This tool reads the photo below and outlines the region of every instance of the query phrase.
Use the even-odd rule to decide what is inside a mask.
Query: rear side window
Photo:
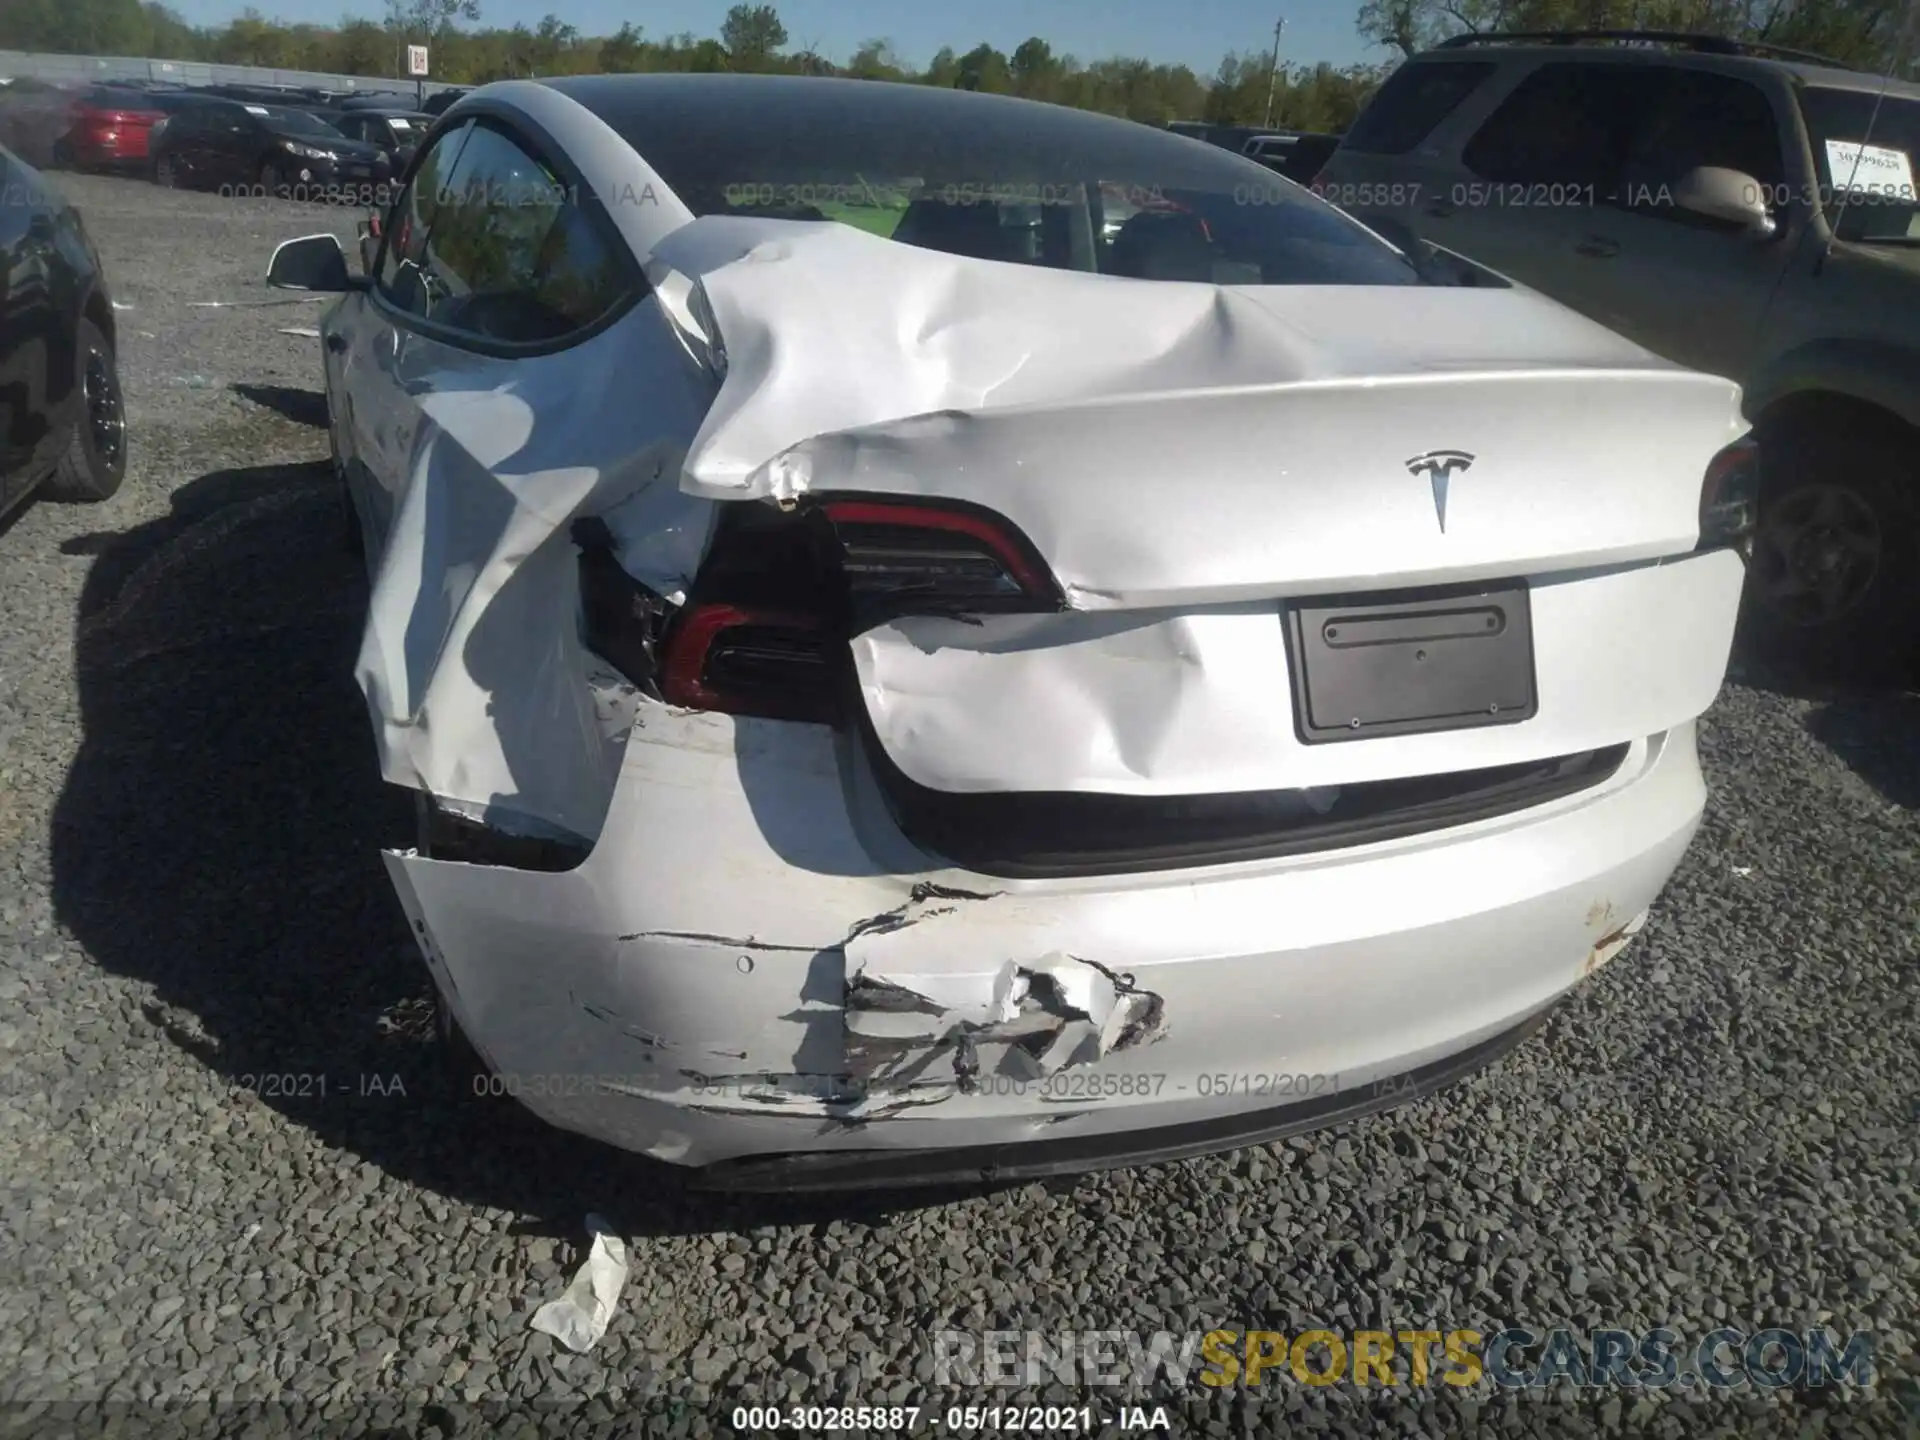
[[[1364,153],[1397,155],[1411,152],[1497,68],[1487,61],[1460,62],[1407,63],[1393,73],[1352,125],[1343,140],[1343,149]]]
[[[1502,102],[1466,145],[1462,157],[1467,168],[1484,179],[1497,182],[1593,188],[1597,200],[1612,188],[1636,126],[1661,91],[1667,73],[1658,67],[1621,64],[1552,63],[1539,67]]]
[[[378,283],[382,297],[407,313],[424,317],[428,309],[426,278],[422,268],[432,217],[472,125],[451,129],[427,152],[414,178],[397,199],[387,219]]]
[[[518,345],[551,343],[591,326],[633,293],[638,284],[629,259],[582,205],[580,197],[552,171],[502,131],[476,123],[439,191],[417,266],[425,309],[408,306],[428,321],[485,341]]]

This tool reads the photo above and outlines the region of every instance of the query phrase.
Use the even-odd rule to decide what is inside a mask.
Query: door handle
[[[1618,241],[1605,236],[1591,235],[1575,246],[1575,253],[1592,258],[1612,258],[1618,255],[1621,246]]]
[[[337,332],[329,332],[325,337],[325,346],[331,352],[338,354],[344,354],[348,348],[346,338]]]

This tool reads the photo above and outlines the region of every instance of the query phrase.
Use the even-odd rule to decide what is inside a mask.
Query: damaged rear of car
[[[448,1015],[510,1091],[550,1121],[697,1170],[706,1184],[795,1188],[1040,1174],[1243,1144],[1380,1107],[1485,1062],[1637,932],[1693,834],[1704,802],[1692,727],[1721,685],[1740,590],[1753,460],[1732,384],[1679,369],[1485,271],[1456,284],[1253,163],[1121,121],[996,97],[813,79],[642,76],[492,85],[452,109],[384,228],[376,274],[316,284],[349,292],[324,323],[335,454],[364,527],[374,594],[359,668],[387,778],[423,796],[422,843],[387,863]]]

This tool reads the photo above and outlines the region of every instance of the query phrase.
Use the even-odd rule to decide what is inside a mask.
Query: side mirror
[[[330,234],[321,234],[282,242],[273,252],[267,275],[267,283],[276,288],[318,292],[342,292],[355,288],[338,238]]]
[[[1738,225],[1756,238],[1767,238],[1775,233],[1776,223],[1767,205],[1767,190],[1758,180],[1744,172],[1716,166],[1699,166],[1684,174],[1673,188],[1672,199],[1676,208],[1712,219]]]

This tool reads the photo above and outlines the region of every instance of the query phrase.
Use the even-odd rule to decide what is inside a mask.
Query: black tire
[[[288,198],[291,192],[291,187],[285,179],[276,162],[267,159],[260,167],[258,178],[260,190],[264,195],[276,198]]]
[[[83,400],[67,449],[42,491],[53,500],[85,502],[105,501],[116,493],[124,480],[127,455],[125,412],[113,347],[93,320],[82,317],[77,332],[76,382],[81,388]]]
[[[162,188],[179,189],[179,175],[170,155],[163,153],[154,159],[153,182]]]
[[[1920,475],[1912,434],[1900,435],[1897,425],[1856,424],[1802,425],[1761,432],[1762,474],[1758,522],[1743,608],[1743,637],[1752,659],[1810,677],[1831,680],[1903,679],[1911,670],[1920,636]]]

